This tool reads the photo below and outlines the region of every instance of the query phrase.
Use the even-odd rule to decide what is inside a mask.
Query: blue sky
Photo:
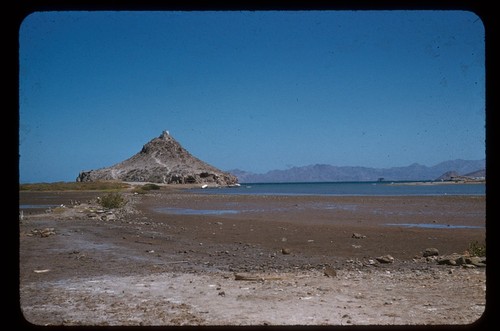
[[[166,130],[195,156],[223,170],[238,169],[256,172],[320,163],[341,166],[364,166],[382,168],[408,165],[415,162],[430,166],[449,159],[485,159],[485,37],[482,20],[471,11],[326,11],[83,12],[35,12],[24,19],[19,32],[19,116],[20,182],[74,181],[80,171],[111,166],[139,152],[143,145]]]

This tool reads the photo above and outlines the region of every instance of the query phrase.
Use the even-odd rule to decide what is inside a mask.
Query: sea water
[[[485,183],[456,184],[436,182],[315,182],[313,183],[243,183],[239,186],[201,189],[193,189],[196,193],[219,194],[262,195],[310,195],[333,196],[429,196],[452,195],[486,195],[486,187]]]

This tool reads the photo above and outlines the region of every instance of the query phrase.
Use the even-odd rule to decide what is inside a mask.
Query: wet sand
[[[70,205],[73,201],[90,202],[102,192],[21,192],[20,204],[65,204],[64,208],[48,213],[41,209],[26,209],[20,225],[20,273],[21,307],[28,321],[38,324],[88,325],[93,319],[99,325],[176,325],[333,324],[461,324],[476,321],[485,309],[485,269],[443,266],[422,257],[423,250],[430,247],[438,249],[440,255],[465,252],[471,242],[485,243],[486,200],[484,196],[394,197],[258,196],[192,194],[188,191],[164,189],[158,192],[136,195],[127,193],[128,205],[111,221],[96,219]],[[143,283],[146,277],[151,285],[159,280],[171,286],[160,290],[171,293],[163,297],[157,293],[130,291],[129,296],[116,294],[118,283],[132,284]],[[150,308],[151,314],[138,313],[138,307],[124,302],[131,299],[152,300],[151,295],[157,299],[155,307],[164,303],[169,307],[160,311]],[[235,273],[272,277],[278,275],[280,280],[259,282],[255,285],[244,286],[233,278]],[[314,305],[294,310],[280,305],[297,299],[316,300]],[[110,290],[83,295],[91,281],[106,285]],[[32,234],[35,229],[54,228],[54,234],[44,238]],[[392,303],[396,299],[416,308],[404,313]],[[395,260],[388,264],[379,263],[375,258],[390,254]],[[210,305],[201,294],[210,290],[216,293]],[[337,272],[335,281],[323,275],[326,267]],[[65,306],[81,309],[81,314],[70,313]],[[279,309],[274,315],[258,308]],[[430,308],[436,308],[439,313],[429,315]],[[96,309],[98,301],[108,309]],[[316,284],[314,290],[305,290],[311,284]],[[342,288],[351,290],[337,296]],[[332,281],[345,283],[334,287]],[[422,290],[426,285],[435,292]],[[301,293],[296,286],[305,286]],[[433,298],[437,290],[440,298]]]
[[[256,244],[269,249],[278,250],[284,246],[288,247],[296,253],[310,257],[341,260],[390,254],[398,259],[407,260],[420,255],[425,248],[435,247],[443,254],[462,253],[472,241],[485,242],[485,197],[367,197],[251,196],[195,195],[186,193],[154,197],[144,197],[140,209],[146,213],[153,211],[152,217],[159,220],[168,220],[179,226],[184,225],[186,234],[194,240],[205,241],[216,244],[233,244],[237,242]],[[193,209],[209,211],[236,211],[239,213],[222,213],[218,215],[168,215],[158,210],[158,205],[181,209]],[[429,228],[408,227],[404,224],[428,224]],[[351,238],[354,232],[367,237],[362,239]],[[467,225],[473,228],[454,228]]]

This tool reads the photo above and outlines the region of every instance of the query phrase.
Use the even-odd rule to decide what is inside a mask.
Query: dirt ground
[[[457,265],[438,264],[439,259],[454,253],[465,255],[471,242],[485,243],[486,197],[469,196],[401,197],[254,196],[196,194],[185,191],[163,189],[146,194],[123,193],[128,202],[123,208],[108,211],[102,210],[96,199],[103,192],[20,192],[19,249],[19,309],[28,325],[126,326],[215,325],[333,325],[483,325],[487,315],[487,268],[469,264]],[[437,248],[438,256],[422,257],[426,248]],[[428,227],[409,227],[404,224],[429,224]],[[391,262],[384,264],[383,255]]]

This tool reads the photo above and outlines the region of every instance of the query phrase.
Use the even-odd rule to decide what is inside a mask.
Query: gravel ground
[[[487,293],[486,267],[439,265],[436,258],[422,258],[422,251],[429,247],[438,248],[440,256],[455,253],[464,254],[470,242],[485,240],[485,197],[270,197],[201,195],[166,190],[152,194],[140,195],[125,194],[130,203],[118,210],[101,211],[95,200],[99,192],[75,192],[55,193],[21,192],[20,206],[44,204],[43,208],[25,208],[19,228],[19,307],[27,323],[38,325],[118,326],[139,325],[153,326],[184,325],[471,325],[484,325]],[[173,214],[159,209],[164,207],[204,210],[238,210],[234,213],[186,215]],[[409,228],[385,223],[446,223],[448,228]],[[377,258],[386,255],[393,256],[393,263],[380,263]],[[455,225],[471,225],[479,228],[456,228]],[[60,206],[47,211],[46,205]]]

